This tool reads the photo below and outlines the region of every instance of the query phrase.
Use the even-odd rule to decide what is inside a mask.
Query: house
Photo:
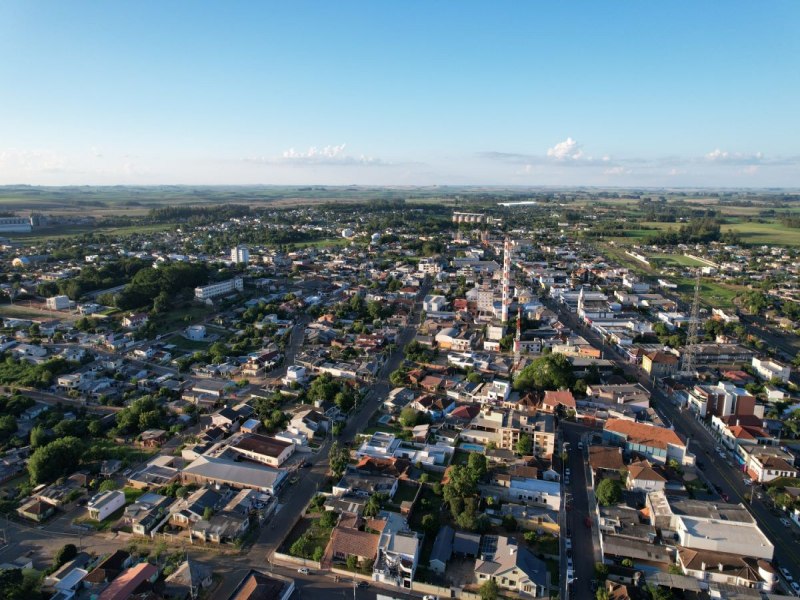
[[[168,437],[167,431],[160,429],[150,429],[143,431],[140,435],[140,443],[142,447],[149,448],[156,448],[161,447]]]
[[[88,513],[90,518],[97,521],[103,521],[120,509],[125,506],[125,494],[120,490],[112,490],[95,495],[89,500],[87,504]]]
[[[744,458],[745,471],[755,482],[766,483],[781,477],[794,478],[798,477],[798,470],[794,465],[794,454],[773,446],[749,445],[742,445],[737,448],[737,453]]]
[[[420,552],[420,540],[416,533],[407,529],[395,530],[391,519],[387,519],[380,536],[376,560],[373,567],[373,579],[379,582],[395,585],[401,588],[409,589],[415,574]]]
[[[170,521],[175,525],[182,527],[187,527],[203,519],[208,511],[213,512],[221,505],[223,499],[220,493],[210,488],[203,487],[193,492],[186,498],[176,503],[171,510]]]
[[[228,600],[289,600],[295,589],[294,581],[288,578],[281,577],[274,575],[268,575],[255,570],[250,570],[244,577],[227,599]]]
[[[132,561],[130,555],[127,551],[119,549],[98,562],[94,569],[87,574],[83,581],[84,586],[93,590],[97,590],[115,579],[130,566]]]
[[[460,557],[466,557],[477,558],[480,551],[480,544],[481,538],[480,534],[462,531],[456,531],[453,538],[453,555]]]
[[[443,575],[446,569],[447,562],[450,560],[453,551],[454,531],[448,524],[439,529],[435,539],[429,560],[429,568],[439,575]]]
[[[249,516],[235,513],[226,512],[222,512],[212,516],[208,519],[204,518],[193,523],[190,527],[190,539],[196,538],[206,542],[210,542],[219,544],[227,542],[232,542],[239,538],[246,532],[249,525]]]
[[[327,432],[329,427],[329,419],[316,409],[307,409],[299,412],[294,415],[289,423],[291,427],[304,434],[310,439],[314,437],[317,433],[323,434]]]
[[[141,591],[147,591],[151,585],[155,582],[158,577],[159,572],[158,568],[147,562],[142,562],[128,569],[111,582],[109,586],[98,596],[98,600],[126,600],[131,597],[134,593]]]
[[[329,565],[335,562],[344,563],[351,556],[355,557],[359,563],[376,560],[380,535],[346,526],[337,525],[333,530],[323,558],[323,564]]]
[[[644,371],[648,373],[651,377],[658,378],[670,377],[678,370],[679,362],[679,358],[674,354],[661,351],[657,351],[646,354],[642,357],[642,367]]]
[[[791,375],[791,368],[773,359],[761,359],[753,356],[751,364],[761,378],[767,381],[771,381],[773,379],[777,379],[787,384]]]
[[[212,584],[212,572],[211,568],[200,563],[193,559],[188,558],[180,564],[176,570],[165,579],[165,583],[163,595],[168,598],[176,600],[185,600],[188,598],[197,598],[201,592],[210,588]]]
[[[145,313],[132,313],[122,318],[122,326],[129,329],[137,329],[144,325],[148,322],[148,315]]]
[[[42,522],[51,517],[56,512],[56,506],[46,501],[35,498],[30,498],[19,506],[16,511],[19,516],[37,522]]]
[[[131,504],[126,506],[123,518],[125,523],[130,524],[132,532],[137,535],[149,535],[151,530],[166,516],[169,506],[172,502],[171,498],[152,492],[147,492],[139,497]]]
[[[694,459],[693,455],[689,454],[685,443],[675,431],[658,426],[621,419],[607,419],[604,428],[603,437],[609,443],[621,446],[631,453],[635,453],[660,464],[664,464],[668,461],[674,459],[681,465],[692,464]]]
[[[571,391],[567,390],[553,391],[548,389],[545,393],[542,403],[542,411],[549,413],[555,413],[561,406],[565,410],[576,411],[576,401]]]
[[[778,576],[776,570],[768,560],[750,556],[718,551],[699,550],[682,547],[678,547],[677,562],[685,575],[693,577],[704,582],[712,582],[754,589],[764,592],[772,592],[774,587],[778,582]]]
[[[489,580],[494,580],[500,589],[512,591],[528,597],[540,597],[549,596],[549,576],[547,564],[535,556],[526,547],[518,547],[514,539],[503,536],[485,536],[481,546],[481,558],[475,562],[475,570],[479,584]]]
[[[622,470],[626,468],[622,453],[622,448],[618,447],[601,446],[593,445],[589,447],[589,465],[592,471],[593,476],[596,480],[601,477],[605,478],[612,474],[617,474]]]
[[[758,417],[752,415],[746,416],[738,416],[732,415],[727,417],[721,417],[713,416],[711,420],[711,429],[719,435],[722,445],[737,452],[739,447],[749,445],[764,445],[777,444],[778,440],[766,429],[766,422]]]
[[[646,492],[664,490],[667,480],[665,476],[647,460],[643,460],[631,463],[628,467],[628,474],[626,480],[626,485],[629,490]]]

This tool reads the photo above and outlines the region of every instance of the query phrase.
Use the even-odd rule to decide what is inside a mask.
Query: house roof
[[[131,555],[127,552],[120,549],[111,554],[99,563],[84,579],[86,582],[98,584],[113,580],[124,570],[124,565]]]
[[[759,574],[759,569],[763,569],[768,573],[776,573],[769,561],[731,553],[692,549],[678,546],[678,554],[682,563],[686,569],[694,570],[719,572],[729,576],[734,576],[750,581],[761,581],[762,579]]]
[[[341,554],[347,556],[351,555],[367,559],[374,559],[377,553],[380,536],[376,534],[365,532],[350,528],[344,528],[336,527],[332,532],[329,544],[331,554]]]
[[[628,470],[629,477],[634,480],[649,481],[657,481],[666,482],[666,478],[656,471],[648,461],[640,461],[629,465]]]
[[[661,427],[632,421],[623,419],[608,419],[605,425],[605,430],[621,434],[630,442],[634,442],[644,446],[667,450],[668,445],[684,446],[684,443],[675,431]]]
[[[445,563],[450,559],[453,550],[454,530],[448,525],[446,525],[440,529],[435,539],[430,557],[429,562],[436,560]]]
[[[136,590],[140,586],[158,573],[158,569],[154,566],[145,562],[136,565],[124,572],[112,581],[110,585],[100,594],[98,600],[127,600]]]
[[[278,457],[288,448],[293,444],[274,438],[257,434],[249,434],[232,445],[233,448],[274,458]]]
[[[245,575],[245,576],[236,588],[228,598],[228,600],[279,600],[283,596],[284,587],[288,584],[282,580],[272,577],[258,571],[252,570]]]
[[[570,390],[561,390],[559,391],[546,391],[544,396],[543,403],[549,406],[554,406],[563,405],[569,408],[576,408],[576,401]]]
[[[618,447],[598,446],[589,446],[589,464],[594,470],[602,469],[618,471],[626,466],[622,456],[622,449]]]

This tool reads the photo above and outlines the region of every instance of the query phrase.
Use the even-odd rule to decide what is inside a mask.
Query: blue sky
[[[41,2],[5,0],[0,7],[0,184],[444,184],[674,186],[800,186],[800,35],[800,4],[796,2],[396,2]]]

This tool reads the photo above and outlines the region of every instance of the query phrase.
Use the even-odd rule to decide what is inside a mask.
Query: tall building
[[[249,249],[244,245],[239,245],[231,249],[231,261],[235,263],[249,263]]]

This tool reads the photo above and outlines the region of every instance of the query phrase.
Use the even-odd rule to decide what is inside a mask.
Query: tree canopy
[[[519,373],[514,381],[514,388],[521,391],[538,390],[554,390],[564,388],[571,388],[574,381],[574,376],[571,365],[565,355],[558,353],[551,353],[539,357],[535,359]]]

